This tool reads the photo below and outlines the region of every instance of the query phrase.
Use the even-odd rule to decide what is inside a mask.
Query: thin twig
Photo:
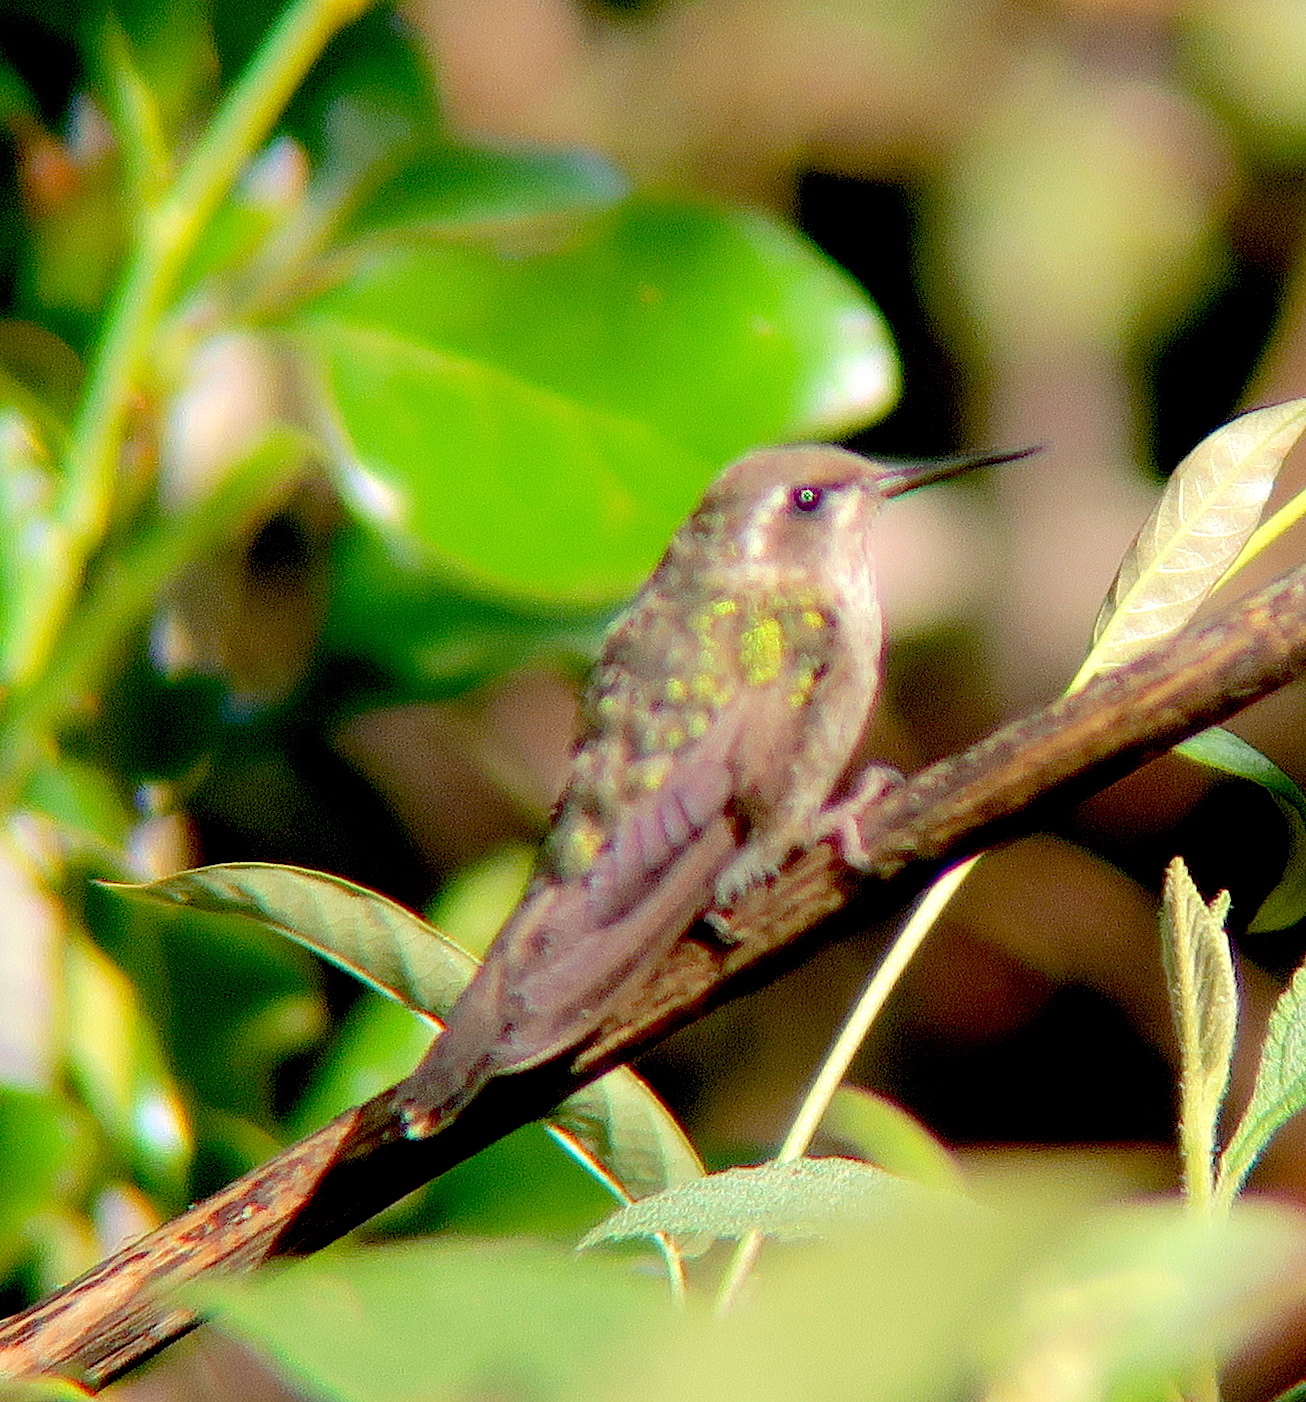
[[[888,998],[950,900],[978,861],[978,855],[949,868],[924,892],[884,956],[867,981],[831,1045],[773,1162],[790,1163],[806,1155],[834,1096]],[[722,1317],[732,1309],[759,1256],[765,1234],[753,1230],[742,1239],[736,1249],[719,1292],[716,1311]]]

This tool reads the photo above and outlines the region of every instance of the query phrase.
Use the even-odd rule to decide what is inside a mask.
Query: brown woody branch
[[[1306,670],[1306,570],[1303,566],[1201,627],[1191,627],[1138,660],[912,777],[865,811],[860,828],[870,863],[869,881],[849,871],[829,845],[818,845],[793,862],[774,883],[745,897],[731,923],[738,943],[682,938],[656,977],[573,1056],[528,1072],[495,1079],[454,1121],[428,1141],[408,1142],[390,1109],[388,1091],[346,1114],[168,1224],[118,1252],[83,1277],[0,1326],[0,1377],[68,1376],[97,1389],[193,1326],[194,1316],[168,1293],[209,1271],[246,1270],[270,1258],[316,1250],[509,1131],[541,1116],[567,1095],[714,1006],[754,986],[841,933],[830,917],[857,891],[882,910],[898,904],[924,885],[937,868],[1002,839],[1034,831],[1046,806],[1098,789],[1191,734],[1223,719]]]

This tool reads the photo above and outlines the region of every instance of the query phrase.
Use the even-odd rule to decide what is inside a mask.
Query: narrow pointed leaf
[[[381,895],[337,877],[290,866],[255,862],[225,864],[189,870],[147,885],[116,885],[112,888],[130,897],[222,914],[244,916],[311,949],[379,991],[422,1014],[447,1013],[477,968],[477,961],[403,907]]]
[[[1251,1099],[1221,1157],[1216,1195],[1225,1203],[1231,1201],[1268,1143],[1283,1125],[1306,1106],[1306,964],[1301,965],[1278,1000],[1268,1024]]]
[[[1193,1203],[1208,1204],[1213,1190],[1212,1176],[1218,1115],[1228,1086],[1237,1023],[1237,992],[1232,958],[1224,925],[1231,899],[1224,891],[1208,904],[1201,897],[1181,858],[1176,857],[1167,868],[1161,916],[1162,955],[1181,1058],[1180,1093],[1181,1100],[1180,1135],[1187,1193]]]
[[[1101,609],[1094,632],[1094,646],[1071,687],[1077,687],[1094,674],[1120,666],[1185,625],[1236,558],[1257,523],[1283,459],[1306,427],[1306,398],[1246,413],[1204,439],[1177,467],[1156,507],[1134,542]]]
[[[925,1186],[958,1191],[964,1191],[964,1180],[960,1169],[947,1149],[914,1117],[890,1100],[860,1087],[844,1085],[837,1091],[821,1124],[822,1131],[842,1139],[865,1160],[889,1172]]]
[[[1294,781],[1258,750],[1240,737],[1221,727],[1212,727],[1175,747],[1177,753],[1221,772],[1257,783],[1275,802],[1288,828],[1289,850],[1284,871],[1277,885],[1265,899],[1248,927],[1253,933],[1286,929],[1306,916],[1306,795]]]
[[[438,1026],[478,967],[478,961],[410,911],[383,896],[335,876],[276,864],[235,863],[191,870],[145,886],[118,885],[113,888],[134,899],[249,918],[309,948]],[[593,1170],[602,1183],[627,1200],[699,1175],[703,1170],[675,1120],[644,1083],[630,1071],[620,1068],[579,1093],[558,1110],[552,1129],[567,1150]]]

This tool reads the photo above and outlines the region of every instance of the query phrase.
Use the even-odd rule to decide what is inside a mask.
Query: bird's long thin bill
[[[939,481],[960,475],[982,467],[1003,463],[1026,457],[1041,450],[1037,446],[1011,451],[962,455],[916,462],[908,461],[892,462],[883,468],[876,482],[880,492],[887,497],[893,497]]]

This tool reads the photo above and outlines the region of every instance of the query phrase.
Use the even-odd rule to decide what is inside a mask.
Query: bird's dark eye
[[[813,512],[820,508],[824,498],[824,492],[822,488],[813,486],[800,486],[793,489],[791,496],[791,502],[794,509],[801,512]]]

